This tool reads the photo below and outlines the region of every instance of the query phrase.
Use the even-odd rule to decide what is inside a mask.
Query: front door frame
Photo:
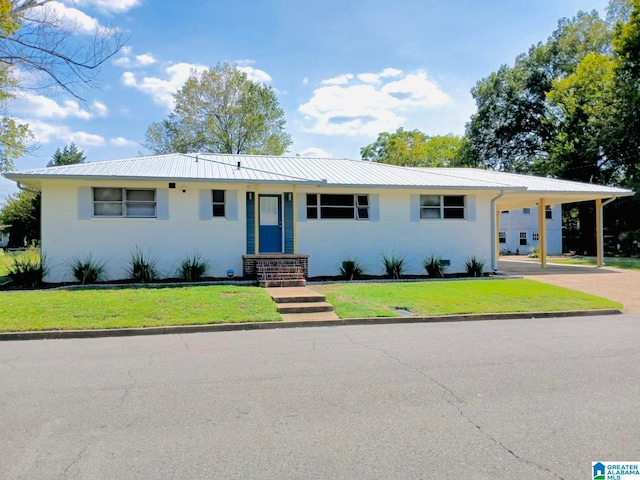
[[[258,247],[257,251],[261,254],[280,253],[284,253],[283,240],[283,202],[281,194],[258,194],[258,200],[257,204],[258,210],[257,214],[258,234]],[[262,215],[261,198],[277,198],[277,225],[262,225]],[[277,229],[276,240],[274,242],[272,236]],[[271,227],[277,227],[275,230]]]

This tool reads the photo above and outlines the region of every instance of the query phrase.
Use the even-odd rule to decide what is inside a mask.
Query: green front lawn
[[[408,310],[417,316],[433,316],[459,314],[556,311],[611,308],[622,308],[621,304],[595,296],[530,280],[514,279],[512,280],[500,280],[458,281],[370,284],[337,284],[318,286],[313,286],[313,289],[325,294],[329,303],[333,304],[338,315],[342,318],[387,317],[399,316],[394,310],[400,308]]]
[[[58,329],[92,329],[159,326],[253,321],[281,321],[275,304],[265,290],[255,287],[223,286],[190,286],[178,288],[130,288],[112,289],[0,292],[0,331],[20,331]]]
[[[640,258],[621,258],[605,257],[604,262],[606,266],[628,269],[640,270]],[[595,266],[597,262],[595,257],[577,257],[575,258],[550,258],[548,262],[553,263],[573,265],[588,265]]]

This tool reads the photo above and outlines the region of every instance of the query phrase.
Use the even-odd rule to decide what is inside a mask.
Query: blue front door
[[[259,195],[259,253],[282,253],[282,220],[281,195]]]

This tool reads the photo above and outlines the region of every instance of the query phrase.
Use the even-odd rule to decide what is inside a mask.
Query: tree
[[[74,143],[69,144],[71,145],[64,145],[62,152],[59,147],[56,150],[51,159],[46,166],[49,167],[67,165],[76,164],[85,162],[86,158],[83,151],[78,149]]]
[[[474,164],[468,155],[468,151],[465,138],[450,134],[442,136],[428,136],[419,130],[405,131],[401,126],[394,133],[386,132],[380,133],[377,140],[373,143],[361,148],[361,158],[365,160],[404,166],[417,167],[441,167],[470,166]]]
[[[13,98],[16,91],[31,89],[54,91],[63,91],[79,99],[84,88],[94,86],[101,65],[118,52],[123,45],[123,39],[117,30],[96,25],[92,35],[74,35],[79,32],[80,24],[70,22],[58,13],[59,3],[51,0],[0,0],[0,171],[13,169],[13,161],[36,147],[31,144],[33,137],[27,125],[15,121],[8,113],[8,102]],[[29,74],[29,85],[17,83],[12,75],[16,69]]]
[[[23,191],[8,197],[0,210],[0,224],[10,226],[9,233],[9,248],[21,248],[34,241],[40,241],[40,232],[41,204],[40,195],[32,192]]]
[[[145,146],[155,154],[178,152],[182,153],[207,152],[237,154],[244,153],[281,155],[291,144],[291,137],[284,129],[286,123],[275,92],[272,87],[252,81],[234,65],[220,64],[199,73],[193,72],[182,88],[174,94],[175,107],[167,119],[151,124],[147,130]]]

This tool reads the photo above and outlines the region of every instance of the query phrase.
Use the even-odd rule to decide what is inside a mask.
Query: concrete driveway
[[[292,479],[330,479],[549,480],[590,478],[591,461],[640,460],[638,400],[640,393],[638,350],[640,316],[595,317],[246,331],[143,337],[8,342],[0,344],[0,479],[5,480]]]
[[[499,270],[511,275],[521,275],[527,278],[538,281],[584,292],[610,299],[623,304],[625,313],[640,313],[640,271],[621,269],[609,267],[599,267],[572,265],[563,265],[548,263],[547,268],[542,269],[536,259],[529,259],[525,257],[502,257],[498,263]]]

